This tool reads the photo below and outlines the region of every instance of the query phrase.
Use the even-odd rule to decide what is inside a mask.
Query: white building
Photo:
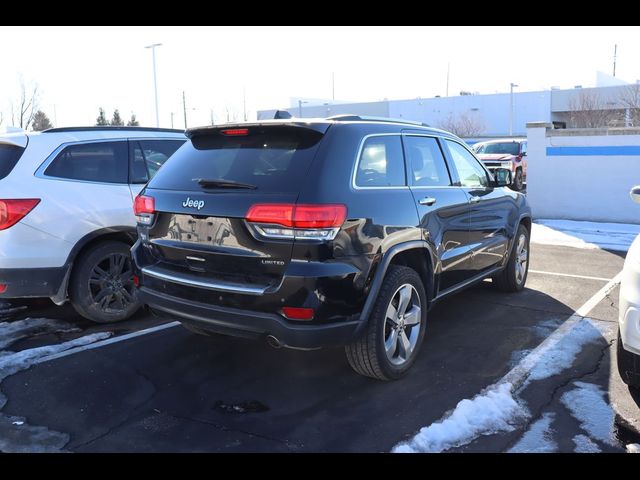
[[[637,126],[640,107],[640,84],[630,85],[606,86],[588,88],[554,89],[538,91],[489,94],[464,94],[459,96],[394,100],[358,103],[347,103],[296,98],[291,100],[291,107],[282,109],[288,111],[292,116],[305,118],[318,117],[322,118],[342,114],[350,114],[407,119],[445,128],[448,122],[464,117],[481,129],[475,137],[491,137],[508,136],[511,129],[513,136],[525,136],[527,122],[541,121],[554,124],[558,127],[568,126],[587,127],[614,126]],[[258,111],[258,119],[273,118],[276,109]]]

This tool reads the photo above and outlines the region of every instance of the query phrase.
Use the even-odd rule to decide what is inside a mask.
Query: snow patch
[[[531,235],[531,242],[542,244],[566,246],[587,249],[606,249],[618,251],[627,251],[635,238],[640,232],[640,225],[630,224],[608,223],[564,220],[554,220],[538,219],[533,225]]]
[[[37,335],[52,333],[59,333],[79,331],[79,328],[67,322],[44,318],[28,318],[26,319],[10,322],[4,322],[0,323],[0,349],[4,349],[19,340],[25,338]]]
[[[615,414],[611,406],[605,400],[605,394],[598,385],[582,382],[573,382],[576,388],[563,394],[560,400],[571,413],[580,423],[581,428],[592,438],[613,446],[617,446],[614,434],[614,422]]]
[[[533,423],[516,444],[512,448],[508,450],[508,453],[552,453],[556,451],[558,447],[557,443],[553,439],[552,435],[551,424],[556,416],[552,413],[545,413],[542,418]]]
[[[628,453],[640,453],[640,444],[634,443],[636,444],[628,444],[626,447],[627,454]]]
[[[423,428],[409,441],[396,446],[392,451],[398,453],[438,452],[469,443],[477,437],[494,433],[514,430],[512,423],[522,417],[526,417],[528,413],[514,398],[511,392],[512,385],[508,382],[492,387],[470,400],[466,399],[459,402],[453,411],[442,420],[429,426]]]
[[[558,374],[572,365],[576,357],[586,344],[596,342],[603,339],[601,329],[588,319],[585,319],[576,323],[571,330],[541,356],[531,370],[524,385],[533,380],[541,380]]]
[[[574,451],[576,453],[597,453],[602,452],[598,445],[591,440],[587,435],[580,434],[573,437],[572,439],[575,446]]]
[[[24,418],[10,416],[0,413],[0,430],[3,434],[0,440],[0,451],[11,453],[60,452],[69,441],[69,436],[64,433],[50,430],[45,427],[29,425]],[[29,368],[40,359],[68,350],[72,348],[85,345],[108,338],[113,334],[109,332],[101,332],[77,338],[60,344],[46,346],[15,352],[0,352],[0,382],[10,375]],[[0,410],[4,407],[7,398],[0,392]]]

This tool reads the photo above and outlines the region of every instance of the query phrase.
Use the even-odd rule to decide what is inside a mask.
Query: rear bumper
[[[0,298],[52,297],[57,294],[64,279],[67,272],[68,267],[64,266],[62,267],[44,268],[8,269],[4,268],[0,270],[0,284],[5,284],[6,288],[4,292],[0,294]]]
[[[323,347],[344,345],[354,340],[362,330],[364,323],[358,320],[320,324],[294,324],[287,321],[279,315],[212,305],[175,297],[143,287],[138,290],[139,300],[164,316],[188,323],[213,332],[236,336],[263,339],[270,335],[276,338],[283,346],[302,349],[314,349]]]

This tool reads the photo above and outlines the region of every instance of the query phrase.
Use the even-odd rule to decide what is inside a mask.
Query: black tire
[[[528,230],[524,225],[520,224],[517,231],[512,247],[507,264],[503,270],[492,278],[493,282],[500,291],[507,292],[520,292],[525,286],[528,273],[529,264],[530,240],[530,234]],[[518,255],[519,243],[522,236],[524,236],[524,246],[526,254],[526,261],[523,274],[519,274],[517,264],[519,263],[522,267],[522,263],[518,261]]]
[[[75,263],[69,286],[69,295],[71,303],[78,314],[96,323],[109,323],[122,321],[132,316],[140,307],[133,282],[133,274],[131,266],[130,247],[127,243],[116,241],[105,241],[92,246],[81,254]]]
[[[358,373],[362,375],[385,381],[399,379],[407,373],[415,361],[424,338],[427,316],[427,301],[424,286],[418,273],[409,267],[392,265],[388,270],[368,321],[367,329],[359,339],[345,347],[346,356],[351,367]],[[405,322],[404,318],[398,323],[387,321],[387,313],[389,308],[394,306],[393,302],[399,300],[403,289],[411,294],[408,305],[404,311],[408,314],[406,318],[419,319],[417,324],[411,325]],[[401,346],[401,340],[394,341],[393,338],[406,338],[413,346],[406,359],[402,359],[401,351],[406,352]],[[385,346],[385,339],[389,340],[390,344],[395,344],[394,350],[388,356]],[[401,329],[402,333],[393,335],[392,330]],[[397,358],[392,361],[389,357],[397,353]],[[420,311],[413,310],[417,305]],[[420,328],[414,332],[416,325]],[[397,316],[396,321],[401,320]],[[407,285],[413,287],[408,289]],[[415,303],[419,300],[419,305]]]
[[[518,168],[516,171],[511,187],[510,187],[512,190],[520,192],[524,189],[524,181],[522,169]]]
[[[640,389],[640,356],[632,353],[624,349],[620,335],[620,331],[618,329],[617,346],[616,352],[617,360],[617,366],[619,374],[624,383],[633,388]]]

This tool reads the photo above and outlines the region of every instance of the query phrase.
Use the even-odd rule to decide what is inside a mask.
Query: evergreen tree
[[[54,128],[50,120],[46,114],[42,110],[38,110],[34,115],[32,122],[32,131],[42,131],[47,129]]]
[[[96,125],[99,126],[105,126],[110,124],[106,118],[105,112],[103,108],[99,108],[99,115],[96,120]]]
[[[115,109],[113,115],[110,125],[113,126],[124,126],[124,122],[121,118],[118,109]]]
[[[127,124],[127,126],[139,126],[139,122],[136,118],[136,115],[132,113],[131,117]]]

